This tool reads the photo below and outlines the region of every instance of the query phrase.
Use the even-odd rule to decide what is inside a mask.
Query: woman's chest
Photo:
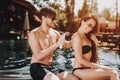
[[[89,53],[85,54],[83,54],[83,58],[88,61],[90,61],[92,55],[91,50]]]

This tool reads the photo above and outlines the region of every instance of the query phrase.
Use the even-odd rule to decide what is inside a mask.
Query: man
[[[28,39],[30,47],[33,53],[32,54],[30,69],[30,71],[31,75],[34,80],[77,80],[79,79],[75,76],[67,72],[61,72],[61,71],[57,69],[52,66],[52,56],[55,49],[65,42],[65,34],[61,35],[55,30],[51,28],[54,28],[54,21],[56,17],[56,13],[54,9],[51,7],[44,7],[38,12],[37,17],[38,15],[38,20],[41,24],[40,26],[33,30],[28,34]]]

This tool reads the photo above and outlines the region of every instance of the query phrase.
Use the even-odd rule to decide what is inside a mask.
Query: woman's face
[[[90,33],[88,32],[92,31],[95,26],[96,23],[94,19],[90,19],[86,21],[82,21],[82,24],[80,25],[82,25],[84,29],[83,29],[85,33]]]

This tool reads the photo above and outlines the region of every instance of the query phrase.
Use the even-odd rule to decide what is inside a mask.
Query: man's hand
[[[62,34],[59,39],[57,43],[58,45],[58,47],[59,45],[61,49],[63,44],[64,44],[65,40],[65,34]]]

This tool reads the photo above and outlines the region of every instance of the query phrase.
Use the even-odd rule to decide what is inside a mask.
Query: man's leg
[[[36,63],[34,63],[30,65],[30,72],[31,76],[33,79],[34,80],[43,80],[44,78],[47,74],[47,73],[51,72],[50,71],[46,69],[47,68],[47,65],[46,68],[44,68],[46,67],[42,65],[44,64]]]

